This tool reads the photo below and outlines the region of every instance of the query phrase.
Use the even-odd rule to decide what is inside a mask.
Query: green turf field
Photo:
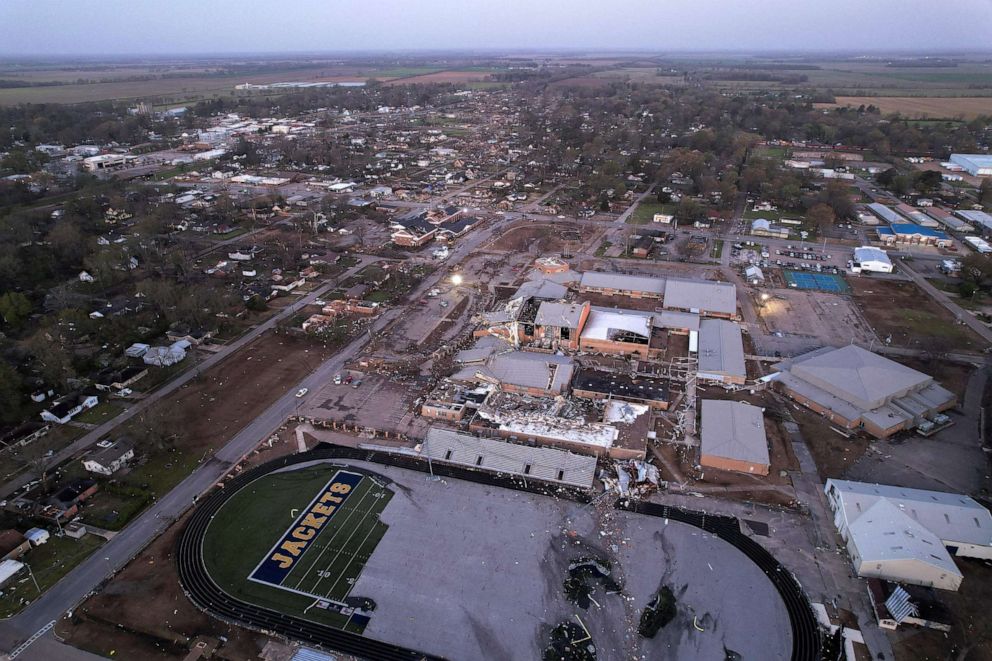
[[[360,632],[349,615],[315,605],[324,602],[343,602],[388,527],[378,519],[393,493],[368,475],[363,475],[344,501],[301,552],[279,585],[263,583],[248,578],[292,531],[340,470],[355,473],[353,469],[323,464],[302,469],[270,474],[252,483],[230,498],[218,512],[208,528],[203,544],[204,563],[213,580],[229,594],[245,601],[322,623]]]

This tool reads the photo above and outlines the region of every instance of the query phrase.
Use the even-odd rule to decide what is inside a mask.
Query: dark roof
[[[657,401],[668,401],[669,395],[669,385],[666,379],[641,376],[632,377],[627,375],[588,369],[579,369],[573,381],[573,390],[582,390],[594,392],[621,398],[630,398]]]

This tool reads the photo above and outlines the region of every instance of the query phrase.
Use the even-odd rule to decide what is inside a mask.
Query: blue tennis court
[[[848,293],[850,289],[843,277],[839,275],[820,273],[789,270],[783,270],[783,274],[788,286],[806,290],[816,290],[834,293]]]

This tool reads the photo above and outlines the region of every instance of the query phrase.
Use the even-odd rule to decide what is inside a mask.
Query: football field
[[[274,544],[248,577],[250,581],[332,602],[342,603],[387,528],[378,518],[393,494],[370,476],[339,469],[325,486],[297,516],[293,523]]]

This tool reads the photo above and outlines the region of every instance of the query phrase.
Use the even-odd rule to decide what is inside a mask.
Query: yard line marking
[[[336,560],[341,554],[346,552],[354,558],[356,554],[345,550],[349,548],[349,543],[354,535],[362,526],[365,522],[372,518],[375,514],[372,509],[365,511],[361,520],[354,526],[354,532],[349,536],[335,553],[334,557],[327,565],[328,569],[333,565]],[[330,550],[332,550],[330,542],[323,548],[321,553],[308,572],[316,567],[324,553]],[[313,586],[312,590],[315,594],[321,582],[328,577],[319,577],[317,581]],[[374,492],[371,486],[369,490],[366,494],[379,494],[383,491]],[[342,570],[347,570],[347,566]],[[318,576],[320,571],[318,569]],[[374,525],[372,529],[374,530]]]
[[[376,527],[373,525],[362,541],[357,547],[356,552],[349,552],[353,560],[357,557],[357,551],[361,549],[372,534],[376,531]],[[338,577],[327,591],[328,594],[332,593],[338,583],[343,577],[352,563],[350,561],[342,570]],[[347,591],[345,597],[349,593],[351,588]],[[334,556],[336,561],[338,556]],[[333,559],[331,565],[334,561]]]
[[[337,526],[328,540],[315,560],[296,584],[295,586],[298,590],[302,583],[307,577],[320,560],[327,548],[334,540],[338,533],[350,521],[352,516],[357,512],[367,496],[371,491],[371,487],[364,492],[362,496],[356,504],[355,508],[350,509],[346,514],[344,522]],[[319,545],[320,541],[319,536],[316,541]]]
[[[355,528],[349,536],[344,545],[342,548],[348,548],[352,538],[356,535],[361,526],[356,526]],[[339,552],[336,553],[334,557],[328,565],[328,567],[332,566],[333,564],[341,554],[340,550]],[[337,580],[335,582],[335,586],[340,579],[340,578],[343,574],[347,568],[347,566],[346,566],[339,575]],[[320,578],[315,585],[314,587],[315,591],[317,588],[324,579]],[[359,523],[363,523],[371,517],[365,517],[367,518],[363,518],[363,520]],[[373,525],[370,531],[371,532],[366,535],[366,540],[369,534],[375,529]],[[355,553],[351,553],[351,554],[354,558]],[[333,585],[332,588],[330,589],[333,589]]]

